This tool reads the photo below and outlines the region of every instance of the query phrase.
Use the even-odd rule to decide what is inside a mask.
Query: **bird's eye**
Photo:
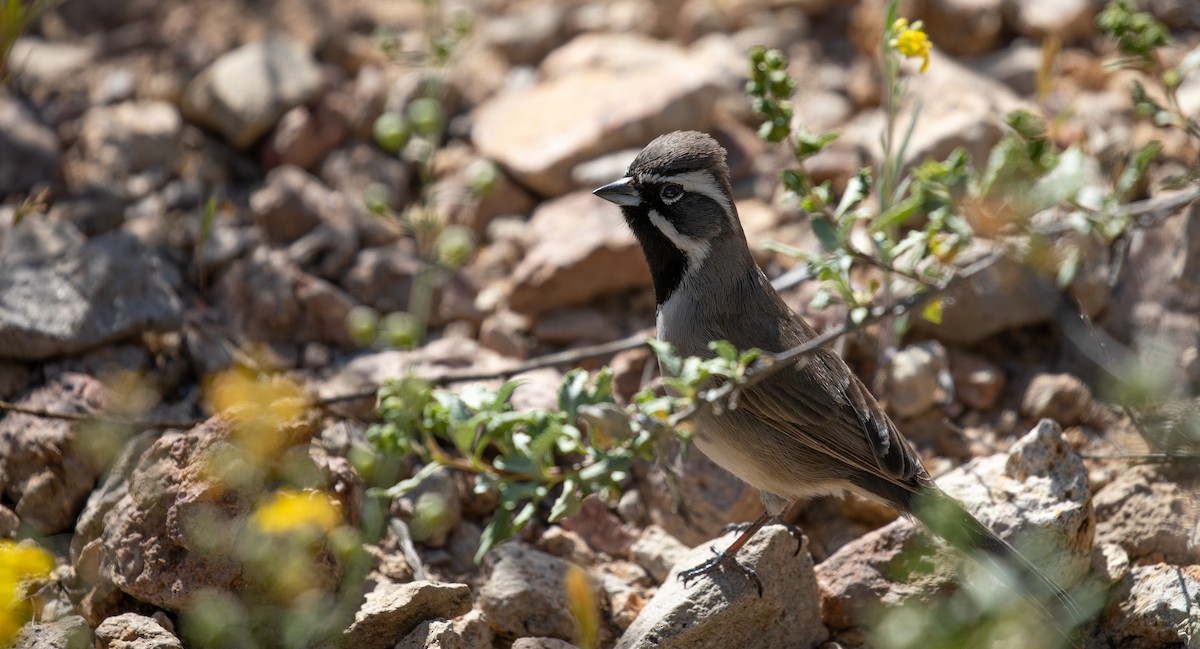
[[[682,187],[676,184],[667,184],[662,189],[660,194],[663,201],[670,203],[679,199],[683,193]]]

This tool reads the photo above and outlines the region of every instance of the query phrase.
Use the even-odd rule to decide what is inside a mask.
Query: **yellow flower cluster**
[[[921,58],[922,62],[919,73],[926,73],[930,60],[931,41],[923,30],[922,22],[918,21],[910,27],[906,19],[901,18],[896,20],[892,27],[892,33],[896,36],[888,42],[894,49],[907,58]]]
[[[50,553],[34,545],[17,543],[7,539],[0,539],[0,646],[7,646],[15,640],[21,628],[30,617],[28,600],[23,597],[22,584],[31,579],[45,579],[55,567],[54,558]]]
[[[283,534],[299,529],[316,529],[328,533],[343,523],[340,509],[330,496],[322,492],[308,491],[302,492],[284,489],[277,492],[259,506],[253,514],[252,520],[256,527],[263,532],[270,534]]]

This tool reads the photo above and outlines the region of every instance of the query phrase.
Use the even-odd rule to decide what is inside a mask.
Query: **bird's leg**
[[[797,547],[792,556],[797,556],[803,547],[804,539],[803,531],[796,525],[782,521],[779,517],[767,514],[766,516],[774,519],[775,524],[782,525],[793,537],[797,542]],[[725,524],[721,529],[721,534],[726,534],[733,531],[743,532],[756,523],[754,522],[740,522]]]
[[[771,513],[765,513],[755,521],[747,526],[738,538],[724,551],[718,552],[715,548],[711,548],[717,555],[696,567],[680,572],[679,577],[686,585],[692,579],[718,570],[723,562],[731,562],[736,567],[749,579],[755,583],[760,597],[763,593],[763,587],[760,579],[753,570],[737,562],[736,555],[741,548],[752,538],[755,533],[774,517]]]

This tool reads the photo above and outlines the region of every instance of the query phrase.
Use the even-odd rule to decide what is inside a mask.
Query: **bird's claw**
[[[763,597],[763,584],[754,570],[738,562],[735,556],[726,552],[721,552],[710,546],[710,550],[714,553],[714,557],[695,567],[679,572],[679,579],[687,586],[689,581],[698,577],[720,570],[723,563],[730,563],[735,567],[749,580],[756,586],[759,597]]]

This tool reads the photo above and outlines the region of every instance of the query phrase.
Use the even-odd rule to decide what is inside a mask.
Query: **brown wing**
[[[739,397],[738,407],[800,443],[848,466],[879,477],[909,492],[931,482],[915,452],[862,384],[832,351],[820,350],[809,357],[807,363],[782,371],[750,389]]]

